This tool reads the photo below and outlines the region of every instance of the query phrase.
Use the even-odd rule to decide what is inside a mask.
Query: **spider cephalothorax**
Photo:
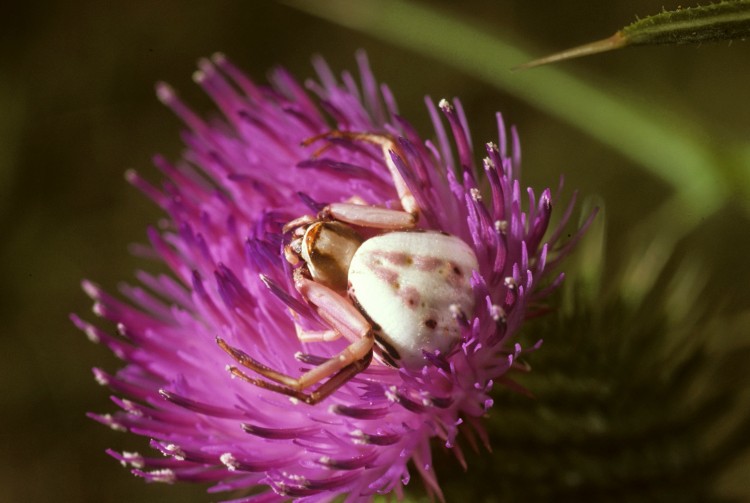
[[[218,344],[241,364],[269,380],[250,377],[235,367],[229,368],[233,374],[259,386],[292,396],[310,404],[321,401],[370,364],[374,350],[380,361],[390,366],[418,369],[427,363],[424,353],[447,353],[461,338],[460,320],[473,313],[475,302],[470,280],[473,271],[479,268],[473,249],[459,238],[440,231],[416,229],[419,211],[389,155],[396,145],[389,136],[372,134],[335,132],[336,136],[374,143],[382,147],[403,209],[397,210],[368,205],[355,196],[347,202],[329,204],[316,216],[304,215],[288,223],[283,230],[291,235],[290,243],[285,247],[285,258],[294,268],[294,285],[302,297],[313,306],[330,328],[320,331],[298,330],[299,339],[306,342],[335,340],[342,336],[351,343],[343,350],[296,378],[273,370],[219,339]],[[364,230],[369,237],[365,238],[356,229]],[[322,382],[312,392],[305,391]]]

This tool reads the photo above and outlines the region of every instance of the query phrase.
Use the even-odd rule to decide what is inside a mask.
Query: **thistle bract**
[[[399,114],[390,90],[374,80],[364,54],[358,56],[361,83],[346,72],[339,81],[321,59],[314,60],[319,79],[303,87],[282,69],[273,72],[270,87],[256,85],[220,54],[201,62],[195,79],[221,110],[221,116],[208,121],[193,113],[166,84],[158,84],[157,95],[185,122],[186,153],[177,165],[157,156],[154,163],[166,176],[160,189],[131,172],[128,178],[169,215],[166,226],[149,229],[149,253],[163,262],[172,274],[137,273],[140,286],[123,287],[124,301],[85,281],[84,288],[95,302],[94,312],[117,327],[118,336],[73,316],[74,323],[121,358],[126,366],[113,374],[94,368],[96,380],[114,390],[119,412],[91,417],[113,428],[149,437],[156,454],[109,452],[148,481],[214,482],[211,491],[233,491],[233,501],[326,501],[345,493],[352,501],[393,492],[399,497],[412,469],[420,474],[429,493],[442,497],[431,463],[430,439],[437,438],[463,460],[457,437],[489,445],[480,420],[492,406],[491,390],[495,384],[514,384],[507,375],[525,350],[514,339],[525,318],[537,311],[541,300],[560,283],[562,275],[544,279],[545,271],[573,245],[575,238],[562,245],[556,242],[572,210],[572,202],[564,212],[557,231],[548,232],[554,197],[549,190],[523,192],[517,180],[521,153],[514,129],[509,136],[498,113],[499,141],[487,144],[483,161],[476,168],[466,121],[459,103],[426,101],[437,139],[424,141]],[[347,346],[346,340],[301,343],[298,330],[329,331],[331,327],[294,287],[292,267],[283,254],[290,237],[281,230],[285,223],[334,203],[356,199],[377,207],[400,208],[397,183],[406,184],[419,209],[418,229],[441,231],[460,238],[473,250],[479,267],[470,276],[474,313],[450,313],[460,326],[460,340],[446,352],[424,353],[425,365],[415,370],[389,366],[376,360],[320,403],[311,405],[232,377],[225,367],[235,363],[217,343],[217,338],[273,369],[295,376]],[[329,135],[323,144],[309,140],[333,131],[388,135],[395,148],[386,150],[344,134]]]

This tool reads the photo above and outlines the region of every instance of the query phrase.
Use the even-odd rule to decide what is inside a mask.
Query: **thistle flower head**
[[[361,85],[347,72],[339,81],[320,58],[314,62],[319,77],[303,88],[283,69],[273,72],[270,87],[256,85],[220,54],[201,63],[195,79],[221,110],[221,117],[208,122],[189,109],[166,84],[158,84],[157,95],[186,123],[184,159],[175,166],[160,156],[154,162],[166,177],[159,189],[132,172],[127,177],[169,215],[166,225],[148,230],[150,245],[144,252],[163,262],[172,274],[137,273],[140,286],[123,287],[124,302],[86,281],[83,288],[94,300],[96,314],[117,326],[118,337],[73,315],[74,323],[121,358],[126,365],[113,375],[95,368],[95,379],[115,391],[118,413],[90,416],[110,427],[149,437],[159,455],[109,452],[147,481],[212,481],[214,491],[256,490],[242,502],[287,500],[322,501],[347,493],[352,501],[390,492],[400,495],[412,468],[422,476],[428,491],[442,497],[431,463],[430,439],[437,437],[462,460],[457,434],[472,444],[489,442],[479,420],[492,408],[491,390],[496,383],[514,385],[505,373],[517,366],[524,351],[514,338],[523,322],[563,277],[545,278],[545,273],[575,242],[558,245],[559,230],[547,234],[554,198],[550,190],[522,192],[518,179],[520,148],[514,129],[509,136],[498,114],[499,141],[487,144],[481,168],[476,167],[468,127],[459,102],[426,100],[437,140],[423,140],[399,114],[391,92],[373,78],[364,55],[358,55]],[[334,333],[336,327],[295,287],[293,265],[284,256],[290,238],[282,226],[304,215],[318,213],[331,203],[351,201],[383,208],[404,209],[404,193],[413,198],[418,229],[441,231],[462,239],[475,254],[478,266],[467,279],[475,307],[470,313],[453,304],[446,309],[460,330],[460,341],[445,351],[424,351],[424,365],[416,369],[387,365],[377,360],[313,406],[275,391],[272,385],[258,386],[233,377],[226,369],[246,357],[277,372],[295,377],[348,347],[347,339],[302,343],[298,333]],[[560,220],[560,230],[571,214],[572,202]],[[363,132],[370,138],[388,138],[387,142],[362,141]],[[364,229],[365,237],[382,232]],[[234,360],[225,348],[234,348]]]

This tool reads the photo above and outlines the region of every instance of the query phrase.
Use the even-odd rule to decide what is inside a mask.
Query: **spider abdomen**
[[[470,282],[472,272],[478,268],[478,262],[472,249],[460,238],[443,233],[431,231],[422,232],[396,231],[376,236],[365,241],[354,254],[348,271],[349,294],[364,313],[379,329],[377,336],[388,349],[387,353],[401,367],[418,368],[426,363],[422,351],[446,353],[460,338],[461,330],[456,317],[457,309],[468,317],[473,313],[475,301]]]

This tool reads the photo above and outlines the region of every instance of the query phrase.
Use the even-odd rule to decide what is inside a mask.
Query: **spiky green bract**
[[[480,454],[467,459],[470,470],[461,477],[443,477],[447,501],[490,501],[559,502],[603,501],[612,502],[649,501],[666,502],[749,501],[750,487],[729,489],[720,483],[738,468],[738,458],[750,450],[747,426],[750,422],[750,344],[736,323],[717,314],[716,298],[685,290],[690,282],[673,281],[683,270],[660,282],[636,307],[620,295],[593,295],[588,286],[574,285],[568,297],[570,308],[559,308],[557,317],[548,317],[525,328],[535,337],[544,337],[544,348],[528,357],[535,370],[519,380],[535,396],[498,392],[488,428],[495,455]],[[683,295],[697,299],[695,303],[674,303]],[[437,473],[450,468],[437,462]],[[608,285],[615,293],[620,285]]]

